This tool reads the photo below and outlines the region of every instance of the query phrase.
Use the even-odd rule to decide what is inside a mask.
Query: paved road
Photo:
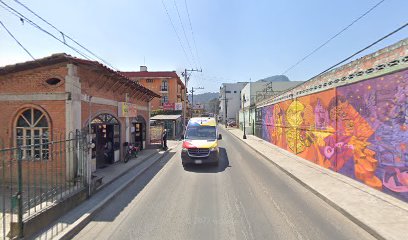
[[[77,235],[75,239],[231,239],[372,239],[372,236],[350,221],[331,207],[246,146],[239,140],[222,129],[223,139],[221,143],[222,163],[219,167],[205,166],[197,166],[184,169],[179,158],[180,148],[175,154],[155,165],[140,179],[115,199],[113,203],[103,210]]]

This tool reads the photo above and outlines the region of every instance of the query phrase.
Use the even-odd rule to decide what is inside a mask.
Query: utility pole
[[[246,100],[245,95],[244,93],[242,100],[242,104],[243,116],[243,129],[244,133],[243,135],[243,139],[247,139],[246,135],[245,120],[245,108],[244,110]]]
[[[196,90],[199,89],[205,89],[203,87],[199,87],[195,88],[193,87],[191,88],[192,100],[192,108],[194,108],[194,94],[196,88]],[[192,118],[192,113],[191,116]]]
[[[185,69],[182,75],[184,77],[185,85],[185,95],[183,111],[183,126],[185,129],[186,123],[186,107],[188,99],[188,81],[191,74],[188,72],[202,72],[202,69],[198,70],[199,69]]]
[[[227,88],[226,84],[225,86],[224,84],[224,97],[220,100],[224,100],[224,118],[225,128],[227,128],[227,102],[228,100],[226,95],[227,91],[226,87]],[[221,88],[220,86],[220,90],[221,92]]]

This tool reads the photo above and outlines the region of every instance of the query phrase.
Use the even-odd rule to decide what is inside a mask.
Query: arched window
[[[30,159],[35,160],[44,159],[48,159],[49,151],[48,143],[49,141],[49,125],[46,117],[43,111],[33,108],[28,108],[19,115],[17,119],[16,126],[16,143],[18,147],[22,149],[22,155],[23,159]]]
[[[110,124],[119,124],[117,119],[113,116],[109,114],[100,114],[91,121],[91,124],[103,123]]]

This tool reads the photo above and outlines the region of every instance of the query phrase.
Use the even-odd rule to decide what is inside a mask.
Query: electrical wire
[[[179,34],[178,34],[174,24],[169,13],[167,8],[163,0],[161,0],[162,4],[169,19],[173,29],[178,39],[180,45],[183,51],[188,63],[190,66],[191,68],[191,63],[186,51],[183,45],[180,37]]]
[[[193,63],[193,64],[197,66],[197,61],[196,63],[195,58],[190,44],[186,34],[183,22],[180,15],[176,1],[177,0],[173,0],[174,5],[177,12],[178,16],[183,32],[185,38],[187,43],[188,48],[189,48]]]
[[[8,5],[2,0],[0,0],[0,4],[1,3],[4,5],[0,5],[1,7],[12,14],[16,16],[22,21],[24,20],[28,22],[28,23],[42,31],[56,40],[60,42],[79,54],[88,60],[91,60],[91,58],[87,55],[74,47],[61,40],[57,37],[51,33],[41,27],[25,16],[13,8]]]
[[[197,46],[194,33],[192,25],[190,16],[187,3],[187,0],[185,0],[185,5],[190,27],[192,38],[193,38],[193,42],[197,58],[199,65],[200,65],[200,69],[202,69],[202,65],[200,60],[197,48]]]
[[[311,52],[294,64],[287,69],[281,74],[284,75],[297,66],[308,58],[319,50],[330,42],[344,32],[353,25],[361,19],[368,14],[386,0],[382,0],[380,1],[368,10],[363,14],[354,20],[348,25],[340,31],[326,41]]]
[[[13,0],[17,3],[23,7],[37,17],[53,28],[60,33],[64,39],[66,37],[76,44],[89,53],[93,56],[112,68],[116,70],[118,70],[114,67],[108,62],[94,53],[90,50],[75,40],[71,37],[60,30],[52,24],[40,16],[24,4],[17,0]],[[65,39],[62,41],[65,42]]]
[[[370,48],[383,40],[396,33],[408,26],[408,23],[406,23],[400,27],[392,32],[388,34],[377,40],[371,44],[364,48],[360,50],[336,64],[323,71],[317,75],[314,77],[316,77],[327,72],[341,64],[349,60],[360,53]]]
[[[36,60],[30,52],[19,42],[16,38],[7,28],[0,19],[0,23],[7,32],[17,43],[34,61]]]
[[[408,26],[408,22],[407,22],[400,27],[386,35],[380,38],[374,42],[365,47],[348,57],[333,65],[325,70],[314,76],[306,81],[305,81],[300,84],[288,89],[280,94],[281,95],[285,94],[291,91],[299,86],[311,81],[312,80],[329,71],[343,63],[347,61],[366,50],[370,48],[389,37],[400,31],[406,27]]]

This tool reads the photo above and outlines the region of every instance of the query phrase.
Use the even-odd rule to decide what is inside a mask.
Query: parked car
[[[236,121],[234,120],[229,120],[227,123],[228,126],[231,127],[237,127]]]

